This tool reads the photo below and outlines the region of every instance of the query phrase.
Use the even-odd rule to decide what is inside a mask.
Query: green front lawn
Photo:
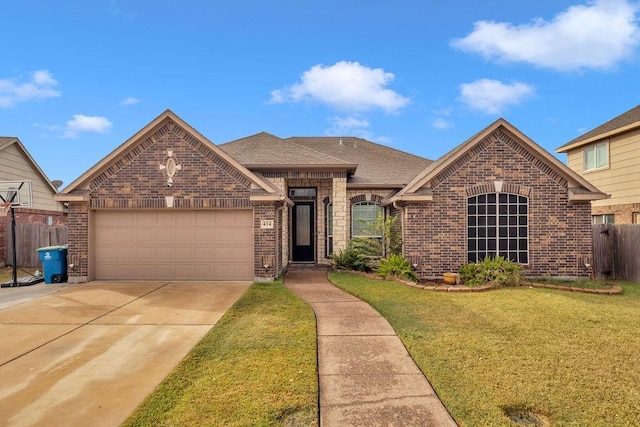
[[[315,317],[311,308],[278,282],[254,284],[169,376],[126,422],[125,426],[214,426],[318,425]]]
[[[640,285],[618,282],[623,288],[623,295],[597,295],[546,289],[508,288],[481,293],[454,293],[425,291],[395,283],[369,279],[360,275],[332,272],[329,278],[338,286],[370,303],[388,319],[455,419],[461,426],[513,426],[505,414],[521,411],[516,417],[525,425],[583,426],[618,426],[637,425],[640,415],[640,370],[637,363],[640,352]]]

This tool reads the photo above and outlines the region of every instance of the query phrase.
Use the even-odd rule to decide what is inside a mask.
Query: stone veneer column
[[[336,252],[345,249],[348,241],[347,207],[347,187],[346,178],[333,178],[333,191],[332,195],[333,217],[333,251]]]

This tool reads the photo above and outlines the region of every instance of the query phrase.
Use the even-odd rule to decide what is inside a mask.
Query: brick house
[[[172,112],[166,111],[67,187],[56,198],[69,204],[69,243],[70,281],[105,280],[271,280],[293,263],[328,264],[330,253],[344,249],[351,238],[364,234],[361,219],[373,219],[380,212],[386,215],[401,215],[404,255],[416,261],[418,274],[426,278],[457,269],[460,264],[498,252],[526,266],[532,276],[588,276],[584,265],[591,257],[590,201],[606,196],[505,121],[501,119],[435,162],[358,138],[348,137],[297,137],[283,139],[265,132],[220,145],[213,144]]]
[[[35,161],[18,138],[12,137],[0,137],[0,191],[5,198],[6,189],[17,187],[21,184],[20,195],[21,206],[15,207],[16,220],[17,224],[31,223],[36,224],[45,224],[55,226],[66,226],[66,209],[62,202],[54,200],[54,196],[58,191]],[[0,266],[11,263],[11,256],[6,254],[7,242],[10,237],[10,214],[5,217],[0,217]]]
[[[572,140],[557,149],[557,153],[566,153],[569,167],[611,196],[607,199],[592,201],[592,223],[640,224],[640,105],[639,105]]]

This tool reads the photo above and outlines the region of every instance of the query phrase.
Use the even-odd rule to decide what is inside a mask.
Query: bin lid
[[[67,250],[67,246],[66,245],[62,245],[60,246],[54,246],[42,247],[37,249],[38,252],[49,251],[49,252],[63,250]]]

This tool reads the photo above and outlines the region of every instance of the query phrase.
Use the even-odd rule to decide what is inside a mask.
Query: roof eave
[[[250,195],[250,202],[274,202],[278,203],[279,202],[285,204],[289,206],[293,206],[295,204],[289,198],[282,195],[276,194],[261,194],[257,195]]]
[[[591,144],[600,140],[607,139],[615,136],[621,134],[632,131],[636,129],[640,128],[640,121],[635,122],[607,132],[602,133],[588,138],[564,145],[556,149],[556,153],[565,153],[571,150],[587,145]]]
[[[61,202],[88,202],[90,199],[90,193],[87,193],[81,194],[72,194],[58,193],[53,196],[54,200]]]
[[[570,188],[568,193],[570,202],[576,202],[589,201],[602,200],[610,198],[610,194],[608,194],[601,192],[592,192],[576,191]]]
[[[404,188],[405,184],[391,184],[387,183],[383,184],[379,183],[347,183],[347,189],[387,189],[391,190],[396,189],[400,189]]]
[[[433,200],[433,194],[406,194],[396,195],[382,201],[382,204],[386,206],[387,205],[399,203],[422,203],[429,202]]]
[[[345,170],[350,174],[355,173],[358,165],[356,164],[243,164],[243,166],[250,170],[261,171],[279,171],[302,170],[309,170],[340,171]]]

